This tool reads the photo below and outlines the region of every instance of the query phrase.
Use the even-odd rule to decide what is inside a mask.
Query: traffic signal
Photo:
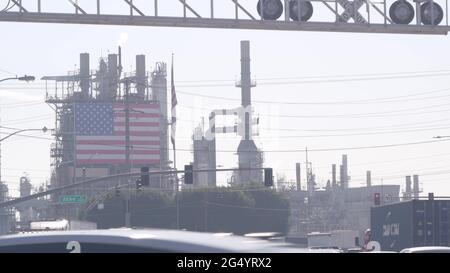
[[[380,193],[375,193],[374,196],[374,205],[377,206],[381,204],[381,200]]]
[[[121,192],[119,188],[116,188],[115,191],[115,195],[116,197],[120,197]]]
[[[265,168],[264,171],[264,183],[266,187],[270,187],[273,186],[273,169],[271,168]]]
[[[184,170],[185,170],[184,183],[188,185],[192,185],[193,183],[193,165],[185,165]]]
[[[149,167],[141,167],[141,177],[140,182],[142,187],[149,187],[150,183],[149,182]]]
[[[139,190],[142,188],[142,184],[141,179],[137,179],[136,182],[136,189]]]

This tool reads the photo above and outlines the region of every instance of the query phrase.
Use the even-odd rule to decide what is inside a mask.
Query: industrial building
[[[309,167],[307,169],[307,186],[306,190],[301,190],[300,169],[300,163],[296,163],[297,171],[297,189],[282,192],[290,200],[291,210],[289,236],[292,237],[306,238],[307,234],[314,232],[331,232],[337,230],[353,230],[358,232],[359,238],[363,238],[365,230],[370,229],[370,209],[374,206],[376,197],[379,196],[381,204],[388,204],[400,201],[400,185],[387,184],[379,185],[373,185],[371,179],[371,173],[367,171],[367,179],[365,187],[349,187],[349,183],[351,179],[348,173],[348,156],[343,154],[340,166],[339,180],[336,172],[337,168],[336,164],[332,164],[332,177],[326,188],[317,188],[314,175]]]
[[[253,117],[253,112],[251,96],[251,89],[257,85],[251,78],[250,41],[241,41],[241,79],[236,83],[236,87],[241,88],[241,106],[231,109],[218,109],[212,110],[209,116],[209,128],[205,130],[204,125],[197,127],[193,135],[194,159],[194,169],[216,169],[216,134],[222,134],[231,133],[239,135],[242,138],[236,150],[238,158],[238,168],[243,169],[233,173],[229,183],[234,186],[252,183],[262,183],[262,168],[264,164],[264,159],[262,151],[258,149],[253,139],[254,133],[253,127],[258,124],[259,120]],[[216,172],[208,172],[195,174],[196,185],[203,186],[216,186]],[[219,116],[234,116],[237,123],[233,126],[217,126],[215,118]]]
[[[52,171],[50,188],[54,188],[94,178],[129,172],[136,172],[145,166],[153,170],[170,170],[168,146],[167,73],[167,65],[162,62],[157,63],[150,73],[147,68],[145,55],[136,55],[135,71],[124,73],[122,69],[121,48],[117,54],[110,54],[105,58],[100,58],[97,69],[91,70],[89,53],[80,54],[79,69],[62,76],[46,76],[42,78],[47,84],[46,102],[55,110],[55,141],[51,146]],[[90,198],[109,190],[114,186],[132,183],[130,179],[116,179],[93,186],[66,192],[65,194],[85,195]],[[73,204],[58,204],[58,196],[52,196],[53,206],[53,215],[66,217],[70,219],[76,217],[76,209]],[[174,178],[168,175],[151,177],[151,186],[161,188],[174,188]]]

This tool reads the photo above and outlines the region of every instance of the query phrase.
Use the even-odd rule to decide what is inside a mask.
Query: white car
[[[32,233],[6,236],[0,237],[0,253],[262,253],[291,253],[324,252],[292,247],[285,243],[272,243],[267,241],[240,236],[225,236],[218,234],[173,230],[145,229],[111,229],[107,230],[58,231]]]
[[[450,247],[432,246],[429,246],[425,247],[416,247],[404,249],[399,253],[450,253]]]

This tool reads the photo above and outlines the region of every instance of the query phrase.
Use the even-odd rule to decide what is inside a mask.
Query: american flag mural
[[[77,165],[93,165],[98,164],[105,165],[109,164],[114,165],[126,164],[125,115],[126,106],[122,103],[79,103],[75,105],[75,152]],[[129,125],[130,133],[130,159],[132,165],[148,165],[160,163],[160,145],[161,141],[159,105],[156,103],[143,103],[139,104],[129,103],[129,113],[130,121]]]

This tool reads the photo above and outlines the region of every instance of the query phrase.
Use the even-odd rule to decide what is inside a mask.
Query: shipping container
[[[450,214],[450,200],[413,200],[402,202],[381,206],[371,207],[371,232],[372,236],[371,240],[379,242],[382,251],[399,251],[406,248],[424,246],[450,246],[450,226],[449,222]]]

